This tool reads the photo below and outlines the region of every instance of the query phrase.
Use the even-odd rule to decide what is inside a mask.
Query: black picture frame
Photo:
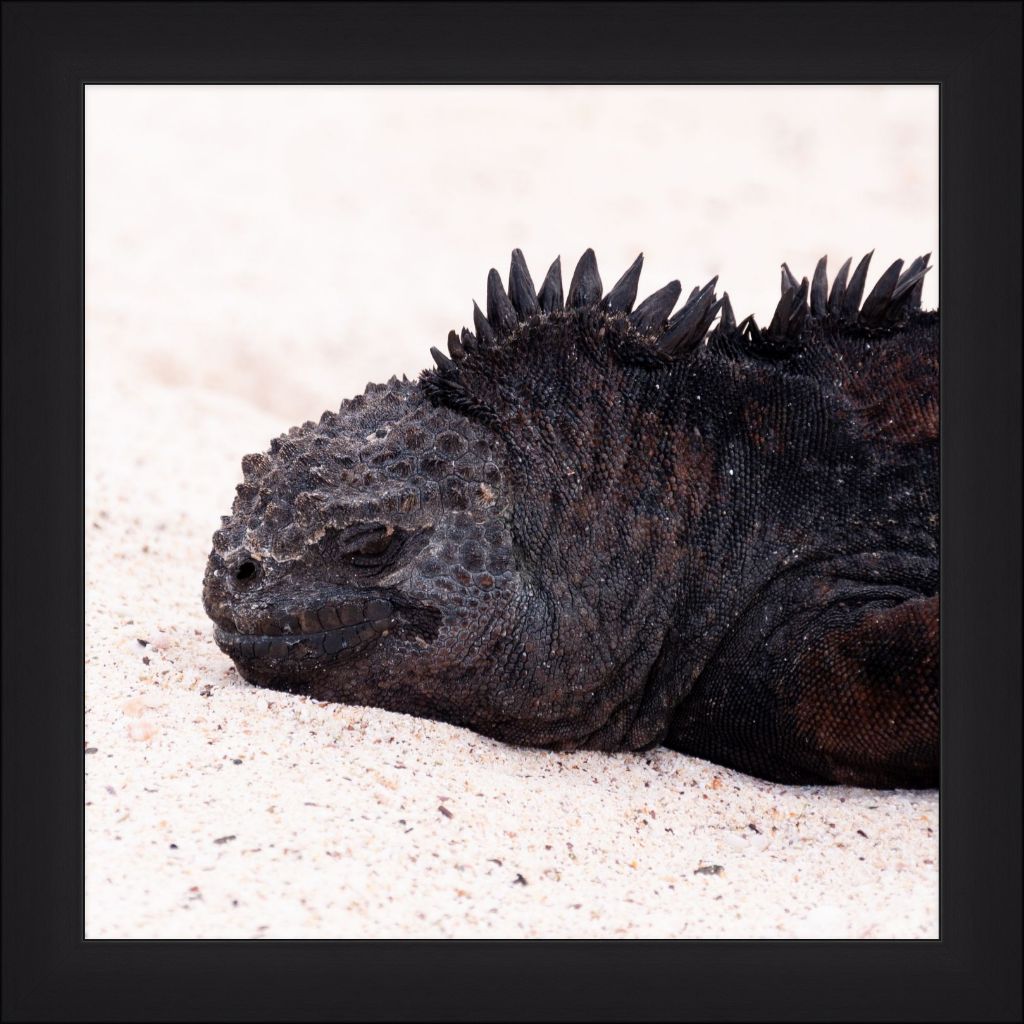
[[[3,1020],[1019,1020],[1021,1016],[1021,3],[39,3],[3,3],[3,649]],[[83,84],[92,82],[689,83],[933,82],[941,84],[942,596],[943,775],[941,797],[941,939],[929,942],[703,941],[338,941],[83,941],[83,660]]]

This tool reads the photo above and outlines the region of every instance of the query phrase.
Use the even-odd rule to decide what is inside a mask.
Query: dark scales
[[[393,378],[273,441],[268,453],[246,456],[232,513],[216,533],[203,596],[219,644],[249,682],[327,700],[376,706],[462,725],[510,743],[565,749],[635,750],[661,743],[774,781],[892,786],[937,786],[939,755],[938,646],[938,313],[919,308],[928,257],[893,263],[867,291],[868,255],[851,271],[847,260],[829,287],[825,259],[801,281],[783,264],[781,300],[766,326],[737,318],[715,279],[684,294],[675,280],[637,304],[641,256],[606,293],[591,249],[583,255],[564,294],[559,259],[536,288],[521,252],[515,249],[506,287],[493,269],[487,279],[486,313],[474,305],[474,329],[453,333],[417,382]]]

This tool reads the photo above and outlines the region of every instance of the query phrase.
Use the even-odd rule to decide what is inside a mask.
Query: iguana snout
[[[226,560],[216,553],[211,557],[204,588],[204,604],[216,627],[214,635],[219,647],[244,668],[250,663],[259,675],[269,666],[299,670],[300,662],[348,652],[354,653],[386,637],[398,625],[402,615],[400,605],[383,593],[351,588],[319,588],[304,593],[289,585],[263,586],[266,577],[286,572],[279,567],[267,569],[244,551]]]

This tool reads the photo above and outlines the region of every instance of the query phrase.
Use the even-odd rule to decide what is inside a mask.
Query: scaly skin
[[[661,743],[771,780],[930,787],[938,780],[938,314],[919,311],[920,283],[928,258],[887,270],[862,306],[866,259],[847,283],[846,265],[827,296],[824,263],[799,285],[784,267],[782,299],[769,328],[735,324],[726,298],[716,303],[712,281],[672,317],[677,281],[633,310],[640,259],[604,298],[592,251],[581,260],[563,305],[558,260],[537,294],[517,249],[506,290],[491,271],[487,316],[476,310],[476,334],[449,335],[450,358],[434,350],[438,367],[414,383],[392,379],[274,441],[268,454],[247,456],[232,514],[216,534],[203,588],[218,643],[248,681],[326,700],[377,706],[465,726],[506,742],[554,748],[638,749]]]

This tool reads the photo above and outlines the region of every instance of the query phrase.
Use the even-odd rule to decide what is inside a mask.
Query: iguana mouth
[[[347,600],[312,611],[304,609],[296,614],[267,613],[243,625],[221,618],[215,626],[214,637],[219,647],[232,658],[281,662],[299,657],[322,657],[360,648],[384,637],[399,623],[399,612],[390,600],[383,598],[372,598],[365,600]]]
[[[267,609],[239,622],[221,612],[215,620],[214,638],[221,650],[237,662],[241,661],[251,667],[256,663],[265,663],[272,667],[308,660],[330,658],[340,661],[346,654],[364,650],[395,632],[414,635],[418,642],[431,641],[436,637],[442,616],[436,608],[394,596],[390,598],[379,596],[341,598],[314,611],[306,609],[295,613]]]

